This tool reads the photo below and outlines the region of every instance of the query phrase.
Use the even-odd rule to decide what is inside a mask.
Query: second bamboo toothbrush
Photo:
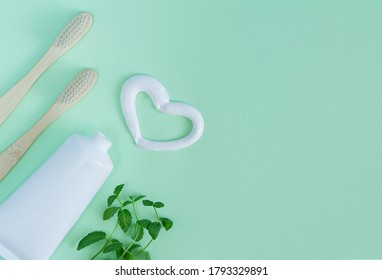
[[[15,142],[7,148],[4,152],[0,154],[0,181],[5,177],[16,164],[42,132],[63,113],[70,108],[85,96],[95,84],[97,77],[96,71],[86,70],[76,76],[68,86],[64,90],[57,100],[43,117],[28,131]]]

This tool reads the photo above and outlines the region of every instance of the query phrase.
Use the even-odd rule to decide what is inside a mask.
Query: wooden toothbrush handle
[[[0,182],[16,164],[37,138],[46,128],[62,114],[73,106],[83,98],[90,90],[94,85],[97,79],[97,73],[92,70],[85,70],[78,74],[67,86],[62,93],[48,111],[37,123],[14,143],[7,148],[4,152],[0,154]]]
[[[0,125],[5,121],[10,114],[20,102],[24,97],[30,88],[47,68],[52,64],[63,54],[62,50],[54,46],[53,45],[35,66],[34,66],[32,70],[28,73],[17,83],[0,98]]]
[[[68,108],[55,104],[51,108],[33,127],[24,134],[15,142],[8,147],[5,151],[0,154],[0,181],[9,173],[16,164],[22,157],[42,132],[60,115]]]

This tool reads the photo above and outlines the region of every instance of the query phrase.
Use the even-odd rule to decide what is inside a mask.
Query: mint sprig
[[[113,229],[109,235],[102,231],[95,231],[90,233],[80,240],[77,250],[81,250],[100,241],[104,241],[103,245],[91,259],[94,260],[101,254],[106,254],[111,252],[115,252],[115,258],[121,260],[148,259],[152,259],[147,249],[153,241],[157,239],[161,231],[162,227],[168,232],[172,227],[173,223],[169,218],[160,217],[157,209],[164,208],[164,203],[157,201],[155,202],[147,199],[141,200],[147,196],[141,195],[133,196],[129,196],[127,200],[122,200],[121,195],[124,187],[124,183],[115,187],[112,195],[107,198],[107,207],[103,213],[103,220],[106,221],[112,219],[116,219],[116,223]],[[142,201],[143,206],[153,208],[154,219],[144,218],[140,218],[138,214],[138,202]],[[138,243],[144,239],[145,233],[149,234],[149,241],[143,246]],[[113,238],[117,231],[122,231],[123,241]]]

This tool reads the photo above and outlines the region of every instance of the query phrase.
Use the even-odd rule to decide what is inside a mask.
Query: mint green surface
[[[233,1],[177,0],[147,1],[75,1],[49,0],[29,1],[2,1],[0,61],[0,93],[4,93],[33,66],[51,44],[62,27],[78,12],[88,11],[94,15],[94,26],[81,42],[49,69],[33,87],[27,97],[0,129],[0,151],[4,149],[35,123],[57,97],[67,83],[82,69],[91,68],[99,72],[99,81],[90,95],[46,130],[18,165],[0,185],[0,202],[6,198],[32,174],[71,133],[78,132],[88,136],[98,130],[106,134],[114,143],[110,154],[116,166],[111,176],[54,254],[52,259],[88,259],[94,251],[89,248],[78,253],[75,249],[79,240],[90,231],[113,227],[101,219],[105,199],[117,184],[125,182],[132,194],[141,193],[167,204],[162,214],[174,220],[174,230],[163,234],[150,250],[153,259],[382,259],[382,78],[382,1]],[[176,152],[153,152],[141,150],[135,146],[124,121],[120,107],[120,90],[126,78],[143,73],[156,77],[166,86],[172,99],[194,105],[204,114],[206,126],[204,137],[193,146]],[[137,102],[144,136],[161,140],[185,135],[192,128],[187,120],[157,113],[146,95],[141,95]]]

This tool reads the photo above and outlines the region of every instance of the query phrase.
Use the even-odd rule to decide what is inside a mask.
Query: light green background
[[[80,238],[90,231],[113,227],[101,219],[105,199],[117,184],[126,182],[131,194],[141,193],[167,204],[162,214],[173,219],[176,224],[171,232],[163,233],[150,249],[153,259],[382,259],[382,174],[381,170],[382,144],[382,1],[280,1],[208,1],[202,0],[122,1],[4,0],[1,5],[0,92],[4,93],[35,64],[47,49],[63,26],[78,12],[89,11],[94,15],[94,26],[81,42],[49,69],[34,86],[23,102],[0,129],[0,150],[4,149],[35,123],[57,97],[67,82],[83,68],[93,68],[99,72],[99,81],[90,95],[46,130],[8,177],[0,185],[0,202],[12,193],[71,133],[78,132],[88,136],[99,129],[113,140],[111,156],[115,164],[113,173],[54,255],[53,259],[88,259],[95,250],[88,249],[78,252],[74,249]],[[203,113],[206,125],[204,137],[192,147],[174,152],[152,152],[140,150],[135,146],[124,122],[119,101],[120,89],[125,79],[140,73],[152,75],[164,83],[173,99],[194,105]],[[144,136],[160,139],[184,136],[190,129],[189,122],[181,118],[164,116],[157,113],[146,94],[138,98],[138,108]]]

